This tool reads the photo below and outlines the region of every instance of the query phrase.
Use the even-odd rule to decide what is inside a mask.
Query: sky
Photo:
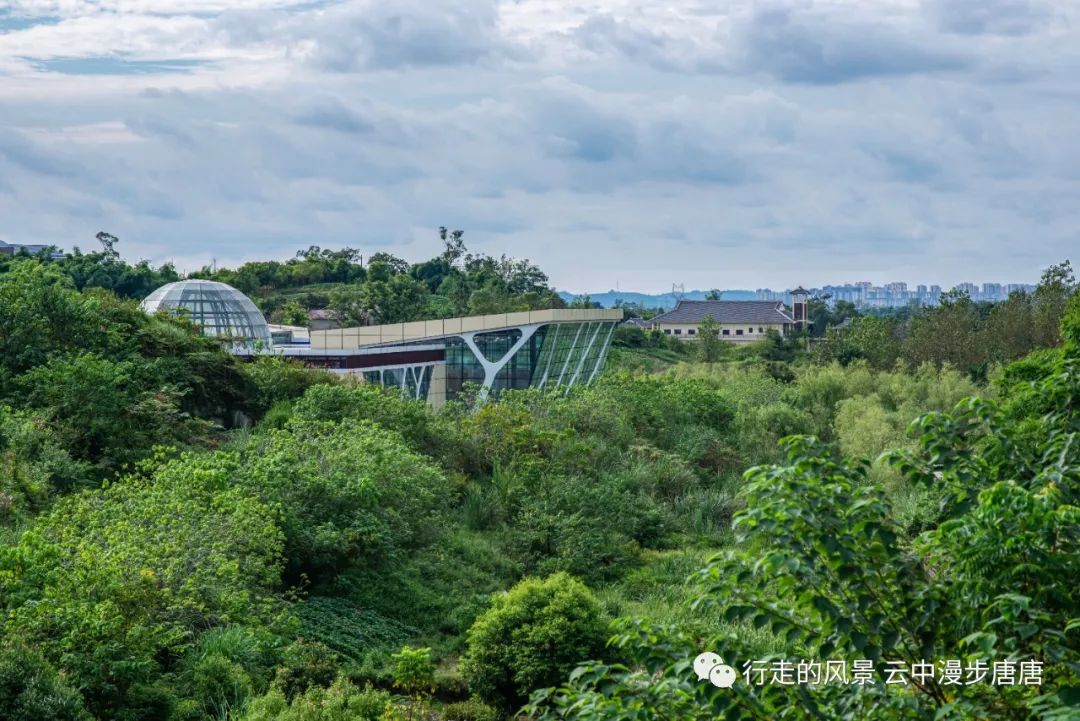
[[[776,288],[859,280],[922,283],[1033,282],[1049,264],[1080,255],[1080,0],[0,0],[0,240],[93,249],[100,229],[115,234],[125,258],[175,263],[181,270],[292,256],[309,245],[390,251],[415,262],[439,253],[438,226],[463,229],[469,250],[528,258],[542,267],[559,289],[669,291],[673,282],[689,288]]]

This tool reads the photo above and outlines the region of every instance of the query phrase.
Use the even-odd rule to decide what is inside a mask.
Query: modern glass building
[[[306,349],[277,349],[281,354],[302,357],[308,364],[324,366],[336,372],[362,375],[366,381],[399,388],[410,397],[425,399],[436,407],[460,394],[470,383],[478,388],[481,396],[497,396],[502,390],[535,387],[563,390],[591,383],[604,365],[615,326],[623,319],[622,309],[557,309],[311,332],[311,347]]]
[[[238,342],[242,345],[271,345],[271,331],[263,315],[251,300],[240,291],[224,283],[205,280],[184,280],[162,286],[149,295],[140,305],[145,312],[152,314],[163,308],[171,313],[188,317],[208,336]]]
[[[358,376],[367,382],[397,388],[408,397],[425,400],[437,408],[473,385],[481,397],[498,396],[503,390],[536,387],[564,391],[593,382],[605,361],[614,330],[623,317],[622,309],[558,309],[465,317],[375,326],[322,330],[270,326],[253,302],[238,290],[222,283],[204,280],[185,280],[160,287],[142,302],[143,311],[155,313],[164,308],[170,313],[187,315],[206,335],[229,341],[235,355],[250,358],[264,354],[284,356],[337,373]]]

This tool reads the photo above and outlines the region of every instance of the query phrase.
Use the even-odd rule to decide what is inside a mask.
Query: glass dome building
[[[204,335],[248,343],[259,341],[267,346],[271,346],[271,332],[263,315],[251,300],[239,290],[220,282],[193,279],[180,281],[164,285],[153,292],[142,302],[141,307],[145,312],[152,314],[163,308],[174,314],[183,313],[202,329]]]

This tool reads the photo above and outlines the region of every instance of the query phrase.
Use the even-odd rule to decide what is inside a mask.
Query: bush
[[[254,389],[254,411],[265,413],[276,404],[301,397],[313,385],[338,383],[337,378],[326,371],[307,367],[298,361],[277,356],[260,356],[254,363],[244,366],[244,372],[252,382]]]
[[[424,696],[431,693],[434,689],[435,666],[433,662],[430,648],[416,648],[404,646],[400,651],[392,656],[393,666],[392,673],[395,687],[399,688],[416,697]]]
[[[67,673],[71,683],[82,689],[89,709],[100,717],[123,718],[135,703],[159,707],[152,698],[155,681],[176,656],[186,651],[198,632],[226,620],[255,627],[271,626],[282,610],[275,592],[280,581],[281,534],[273,522],[273,511],[233,484],[236,466],[227,454],[181,457],[158,468],[150,479],[128,478],[103,490],[65,498],[19,537],[17,544],[0,548],[0,576],[3,580],[4,633],[19,633]]]
[[[469,694],[467,681],[456,666],[437,668],[433,677],[434,689],[434,695],[438,698],[444,700],[466,700]]]
[[[91,717],[84,708],[82,700],[78,692],[64,683],[58,672],[38,654],[17,641],[11,640],[0,646],[0,717],[6,721],[89,721]]]
[[[274,686],[281,691],[288,701],[310,689],[329,686],[336,677],[339,657],[324,644],[299,639],[284,650],[282,665],[278,667],[274,681]]]
[[[449,704],[444,707],[442,714],[445,721],[498,721],[500,715],[495,708],[475,699],[470,699],[466,701]]]
[[[369,686],[360,689],[343,678],[337,678],[329,688],[313,687],[296,697],[290,702],[280,688],[273,688],[265,695],[251,702],[243,715],[237,721],[383,721],[391,704],[390,694],[384,691],[376,690]]]
[[[565,680],[570,671],[582,662],[602,656],[609,627],[597,599],[585,585],[565,573],[559,573],[544,579],[526,579],[506,593],[493,597],[491,607],[471,627],[467,636],[467,652],[462,663],[462,669],[474,692],[484,700],[508,710],[519,709],[533,689],[557,684]]]
[[[298,581],[303,573],[315,581],[340,570],[346,563],[379,562],[395,551],[429,543],[439,531],[438,517],[449,491],[447,481],[429,459],[408,449],[399,435],[366,421],[348,419],[337,422],[312,422],[299,411],[285,429],[258,434],[245,451],[243,481],[256,494],[281,511],[280,522],[286,536],[287,578]],[[311,390],[349,390],[330,386],[318,386]]]

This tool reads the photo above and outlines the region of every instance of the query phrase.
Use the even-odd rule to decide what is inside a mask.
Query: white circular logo
[[[711,652],[704,652],[695,658],[693,665],[696,674],[699,680],[708,680],[715,686],[721,688],[730,688],[738,677],[734,668],[725,664],[718,654]]]

